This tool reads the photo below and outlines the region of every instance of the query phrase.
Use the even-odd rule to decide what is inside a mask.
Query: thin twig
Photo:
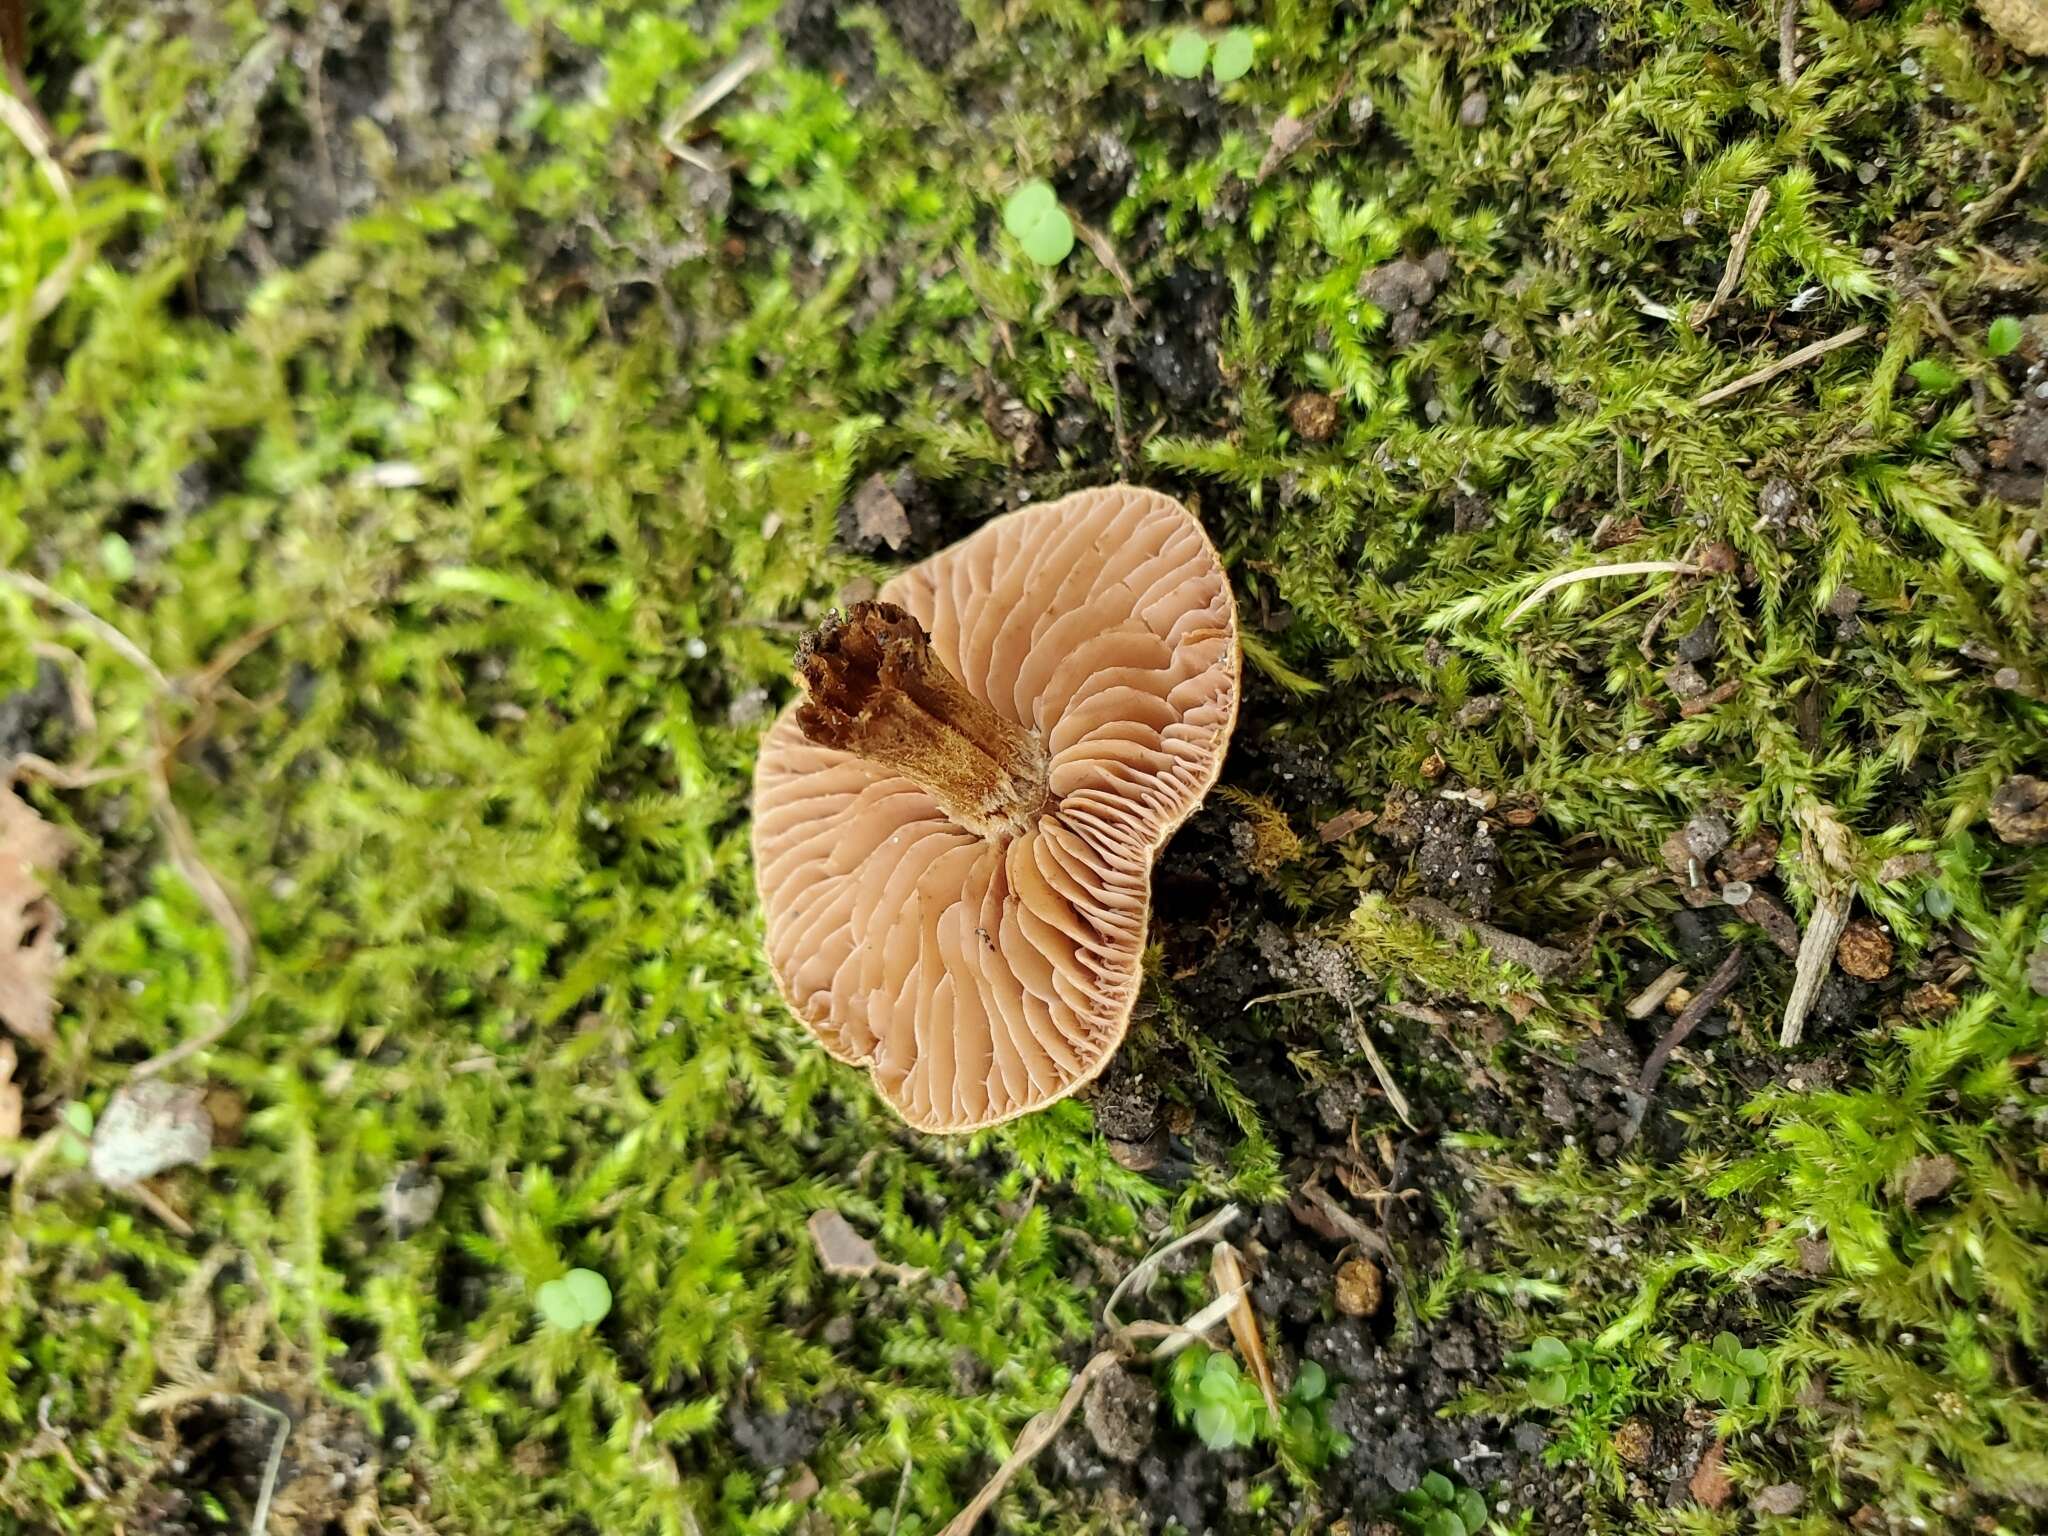
[[[1795,977],[1782,1020],[1780,1046],[1788,1049],[1797,1045],[1802,1037],[1804,1022],[1818,996],[1849,918],[1850,896],[1830,886],[1817,890],[1813,911],[1803,935],[1795,965]]]
[[[278,1427],[268,1456],[259,1490],[258,1502],[251,1522],[250,1536],[265,1536],[270,1510],[285,1446],[291,1433],[292,1421],[287,1413],[252,1396],[240,1394],[240,1401],[278,1420]]]
[[[55,590],[35,576],[16,570],[0,570],[0,580],[38,601],[61,612],[85,628],[143,673],[163,693],[179,692],[176,686],[138,645],[118,629],[75,600]]]
[[[1999,188],[1972,203],[1958,227],[1957,235],[1967,235],[1992,214],[2004,206],[2027,182],[2033,173],[2034,163],[2048,144],[2048,123],[2044,123],[2027,142],[2013,176]]]
[[[894,1503],[888,1532],[888,1536],[895,1536],[898,1528],[909,1488],[915,1460],[906,1455]]]
[[[1653,1091],[1670,1057],[1739,981],[1746,959],[1744,947],[1738,944],[1732,948],[1721,964],[1682,1011],[1646,1060],[1633,1093],[1633,1101],[1623,1139],[1630,1142],[1639,1131]]]
[[[1656,1011],[1684,980],[1687,974],[1684,965],[1674,965],[1663,972],[1625,1006],[1625,1013],[1630,1019],[1640,1021],[1647,1018]]]
[[[1077,1410],[1094,1382],[1122,1361],[1141,1337],[1162,1340],[1147,1355],[1154,1360],[1166,1359],[1203,1337],[1207,1329],[1224,1320],[1241,1301],[1242,1291],[1234,1288],[1179,1325],[1139,1322],[1117,1326],[1113,1309],[1127,1290],[1145,1283],[1169,1255],[1217,1234],[1238,1218],[1239,1207],[1227,1204],[1194,1229],[1145,1256],[1115,1288],[1104,1308],[1103,1321],[1112,1336],[1110,1345],[1094,1354],[1074,1377],[1057,1405],[1027,1422],[1008,1457],[956,1517],[946,1525],[941,1536],[966,1536],[1012,1481],[1054,1439]]]
[[[1857,341],[1869,333],[1870,327],[1867,323],[1860,323],[1834,336],[1801,348],[1773,363],[1702,395],[1694,403],[1696,407],[1705,407],[1719,403],[1737,394]]]
[[[33,104],[0,92],[0,126],[9,129],[36,162],[67,212],[76,210],[68,178],[54,156],[46,128]],[[60,305],[87,261],[85,244],[74,232],[61,260],[32,290],[24,321],[32,328]],[[15,337],[15,316],[0,317],[0,348],[9,347]]]
[[[1068,209],[1068,218],[1076,234],[1095,256],[1100,264],[1116,279],[1127,300],[1136,305],[1137,297],[1130,277],[1117,255],[1115,248],[1106,236]]]
[[[1698,565],[1686,561],[1658,560],[1623,562],[1587,567],[1554,575],[1543,582],[1506,617],[1505,624],[1511,625],[1558,590],[1585,581],[1610,577],[1662,574],[1697,575],[1703,573]]]
[[[1691,316],[1691,323],[1695,329],[1705,325],[1732,295],[1740,279],[1749,247],[1771,198],[1769,185],[1755,188],[1742,222],[1732,239],[1729,253],[1722,276],[1711,299]],[[1787,0],[1787,11],[1790,15],[1796,0]]]
[[[1378,1085],[1399,1118],[1411,1131],[1416,1129],[1409,1103],[1376,1048],[1367,1029],[1359,1025],[1355,1010],[1351,1010],[1352,1033],[1373,1072]]]
[[[232,1029],[240,1017],[240,1012],[217,1016],[207,1028],[137,1065],[129,1073],[130,1080],[141,1080],[162,1072],[215,1044]],[[210,1007],[205,1012],[214,1013]]]
[[[1797,83],[1799,71],[1796,65],[1800,0],[1783,0],[1780,18],[1779,40],[1780,44],[1779,75],[1782,84],[1789,88]]]
[[[664,146],[680,157],[684,157],[684,150],[678,146],[678,135],[691,123],[708,112],[772,59],[772,50],[765,41],[756,41],[746,47],[699,89],[662,128],[660,138]]]

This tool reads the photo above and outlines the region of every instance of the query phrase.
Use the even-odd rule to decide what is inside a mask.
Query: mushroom
[[[1052,1104],[1098,1076],[1123,1041],[1140,985],[1155,855],[1215,783],[1238,712],[1240,659],[1233,595],[1217,554],[1197,520],[1173,498],[1120,484],[1013,511],[886,583],[877,598],[832,615],[801,641],[796,667],[806,695],[784,711],[763,739],[754,777],[753,842],[768,957],[783,999],[833,1056],[869,1068],[881,1096],[915,1128],[943,1133],[977,1130]]]

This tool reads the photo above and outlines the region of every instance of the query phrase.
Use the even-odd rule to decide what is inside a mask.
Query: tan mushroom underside
[[[998,1123],[1055,1101],[1098,1075],[1123,1040],[1140,982],[1154,854],[1214,785],[1236,716],[1240,665],[1230,584],[1202,527],[1176,500],[1138,487],[1110,486],[1010,513],[885,584],[879,597],[908,611],[930,632],[933,653],[979,700],[1038,733],[1050,759],[1051,804],[1027,833],[1006,842],[975,836],[948,818],[923,788],[853,755],[807,741],[787,709],[766,736],[756,768],[753,835],[768,954],[785,1000],[835,1057],[870,1068],[881,1095],[916,1128],[954,1133]]]

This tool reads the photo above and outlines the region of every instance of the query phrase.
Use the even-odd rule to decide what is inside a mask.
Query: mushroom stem
[[[931,651],[928,634],[912,615],[890,603],[861,601],[804,635],[795,663],[808,697],[797,713],[797,725],[811,742],[856,754],[920,784],[952,820],[975,834],[1003,841],[1021,835],[1049,799],[1047,757],[1034,732],[1001,716],[954,677]]]

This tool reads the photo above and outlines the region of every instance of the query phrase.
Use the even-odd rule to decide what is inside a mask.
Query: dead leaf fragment
[[[213,1124],[204,1106],[205,1088],[152,1078],[128,1084],[116,1091],[94,1128],[89,1163],[93,1175],[109,1185],[130,1185],[168,1170],[201,1162],[212,1147]]]
[[[1236,1303],[1228,1314],[1228,1324],[1238,1351],[1264,1396],[1270,1415],[1277,1421],[1280,1412],[1277,1388],[1264,1345],[1258,1317],[1252,1305],[1249,1283],[1237,1250],[1227,1241],[1219,1241],[1212,1251],[1211,1279],[1219,1298],[1236,1293]]]
[[[1269,132],[1269,145],[1258,169],[1257,179],[1263,181],[1272,175],[1289,157],[1312,137],[1314,130],[1311,122],[1289,115],[1284,115],[1275,120]]]
[[[1377,819],[1374,811],[1362,809],[1352,809],[1340,813],[1319,825],[1317,831],[1319,839],[1326,844],[1340,841],[1355,832],[1371,825]]]
[[[891,550],[900,550],[909,540],[912,531],[906,509],[880,473],[870,476],[854,497],[853,510],[855,527],[861,538],[882,540]]]
[[[2048,782],[2030,775],[2020,774],[2008,778],[1993,795],[1988,810],[1988,819],[1999,838],[2008,844],[2032,846],[2048,843]]]
[[[1891,973],[1894,950],[1891,939],[1877,922],[1869,918],[1859,918],[1847,924],[1836,946],[1836,962],[1844,972],[1860,979],[1874,981],[1883,979]]]
[[[829,1275],[862,1278],[872,1275],[881,1265],[879,1254],[870,1241],[852,1228],[841,1213],[835,1210],[823,1209],[813,1213],[807,1224],[820,1264]]]
[[[62,915],[47,896],[38,872],[54,867],[69,849],[66,837],[10,790],[0,792],[0,1022],[21,1038],[42,1047],[53,1043],[56,1006],[52,988],[63,956],[58,941]]]
[[[1792,1515],[1804,1504],[1806,1489],[1795,1483],[1782,1483],[1764,1488],[1754,1495],[1751,1502],[1753,1511],[1761,1515]]]
[[[1978,8],[1987,24],[2009,45],[2025,53],[2039,56],[2048,55],[2048,0],[1978,0]]]
[[[1722,1442],[1716,1440],[1703,1455],[1688,1482],[1688,1488],[1693,1498],[1705,1508],[1718,1510],[1726,1505],[1733,1492],[1733,1482],[1724,1467],[1724,1447]]]
[[[1902,1171],[1897,1182],[1898,1193],[1908,1206],[1916,1207],[1941,1197],[1954,1185],[1959,1174],[1959,1167],[1955,1159],[1946,1153],[1912,1159]]]

